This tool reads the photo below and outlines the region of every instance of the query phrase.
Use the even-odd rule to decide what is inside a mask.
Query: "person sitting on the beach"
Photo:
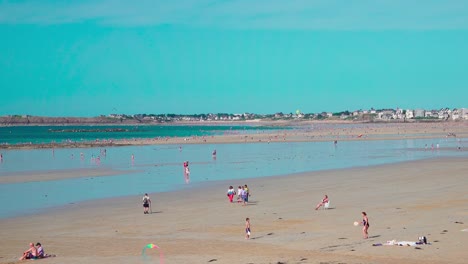
[[[329,202],[328,196],[326,195],[325,195],[321,202],[318,204],[317,205],[315,209],[316,210],[317,210],[322,206],[323,206],[327,203]]]
[[[44,250],[41,244],[42,243],[37,242],[36,244],[37,250],[37,258],[45,258],[45,255]]]
[[[30,246],[29,249],[23,252],[23,256],[18,260],[33,259],[37,259],[37,250],[33,243],[32,242],[28,245]]]

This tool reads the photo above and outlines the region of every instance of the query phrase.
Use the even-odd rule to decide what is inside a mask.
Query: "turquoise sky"
[[[307,112],[336,111],[375,108],[424,108],[428,109],[468,107],[468,1],[332,0],[317,1],[311,0],[141,0],[137,1],[111,0],[57,1],[0,1],[0,115],[21,114],[56,116],[93,116],[112,113],[193,113],[226,112],[231,113],[254,112],[258,113],[293,112],[297,109]]]

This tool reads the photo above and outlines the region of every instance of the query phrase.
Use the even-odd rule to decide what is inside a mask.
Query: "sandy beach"
[[[30,242],[41,242],[47,253],[58,256],[39,261],[43,263],[159,263],[156,249],[146,251],[153,260],[144,262],[141,257],[142,248],[149,243],[156,243],[165,255],[165,263],[392,263],[465,263],[468,255],[465,249],[468,242],[468,232],[460,231],[468,228],[468,181],[465,174],[468,169],[468,158],[440,158],[379,166],[307,173],[274,177],[247,179],[240,182],[223,181],[201,185],[191,190],[152,194],[152,215],[143,215],[140,196],[85,202],[47,211],[42,214],[0,220],[0,263],[15,263]],[[225,193],[229,185],[237,186],[248,183],[252,195],[247,206],[229,203]],[[419,236],[426,236],[431,244],[418,246],[371,246],[388,240],[407,241],[417,241]],[[362,239],[361,227],[355,227],[352,222],[361,220],[361,211],[367,211],[370,224],[369,239]],[[329,194],[331,209],[314,211],[314,207],[325,194]],[[252,237],[249,241],[244,238],[244,225],[246,216],[251,219]]]

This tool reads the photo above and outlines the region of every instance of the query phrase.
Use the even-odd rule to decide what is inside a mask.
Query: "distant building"
[[[410,119],[414,118],[414,111],[409,109],[407,109],[405,115],[406,119]]]
[[[404,119],[404,117],[403,110],[398,108],[397,108],[394,114],[394,117],[392,118],[397,119]]]
[[[414,110],[414,117],[416,118],[420,117],[418,118],[421,118],[425,117],[425,110],[423,109],[418,109]]]
[[[467,120],[468,120],[468,108],[462,108],[459,110],[460,118]]]
[[[460,113],[458,109],[454,109],[452,112],[451,118],[453,119],[451,120],[456,120],[460,118]]]
[[[378,113],[378,118],[384,120],[396,119],[396,115],[393,110],[384,110]]]
[[[432,112],[433,111],[425,111],[424,117],[428,118],[435,117]],[[437,116],[438,118],[438,115]]]

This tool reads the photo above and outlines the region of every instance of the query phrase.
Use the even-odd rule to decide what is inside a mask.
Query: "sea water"
[[[90,200],[148,193],[188,189],[218,180],[230,180],[231,185],[248,184],[248,178],[281,175],[302,172],[376,165],[438,157],[467,156],[468,152],[458,151],[457,147],[466,143],[452,138],[438,139],[375,140],[363,141],[340,141],[336,145],[332,142],[318,142],[218,144],[159,145],[108,147],[103,155],[104,148],[79,148],[15,150],[1,150],[5,159],[0,164],[0,177],[17,173],[24,174],[31,172],[45,172],[49,171],[97,168],[105,168],[123,171],[120,175],[100,177],[88,177],[47,181],[0,184],[0,200],[2,204],[0,218],[36,213],[44,209]],[[190,161],[190,178],[183,177],[183,161]],[[440,144],[440,149],[425,149],[425,145],[430,146]],[[92,157],[96,158],[100,155],[100,165],[92,161]],[[216,160],[212,155],[213,149],[217,150]],[[224,194],[224,189],[219,192]]]
[[[206,136],[228,134],[248,134],[255,133],[270,132],[278,130],[291,129],[290,127],[273,127],[269,126],[239,125],[234,124],[229,126],[223,125],[134,125],[123,125],[119,126],[113,125],[96,125],[92,126],[88,125],[82,126],[65,125],[61,126],[22,126],[0,127],[0,144],[6,145],[19,144],[35,144],[52,143],[75,142],[87,142],[99,140],[140,139],[172,137]]]

